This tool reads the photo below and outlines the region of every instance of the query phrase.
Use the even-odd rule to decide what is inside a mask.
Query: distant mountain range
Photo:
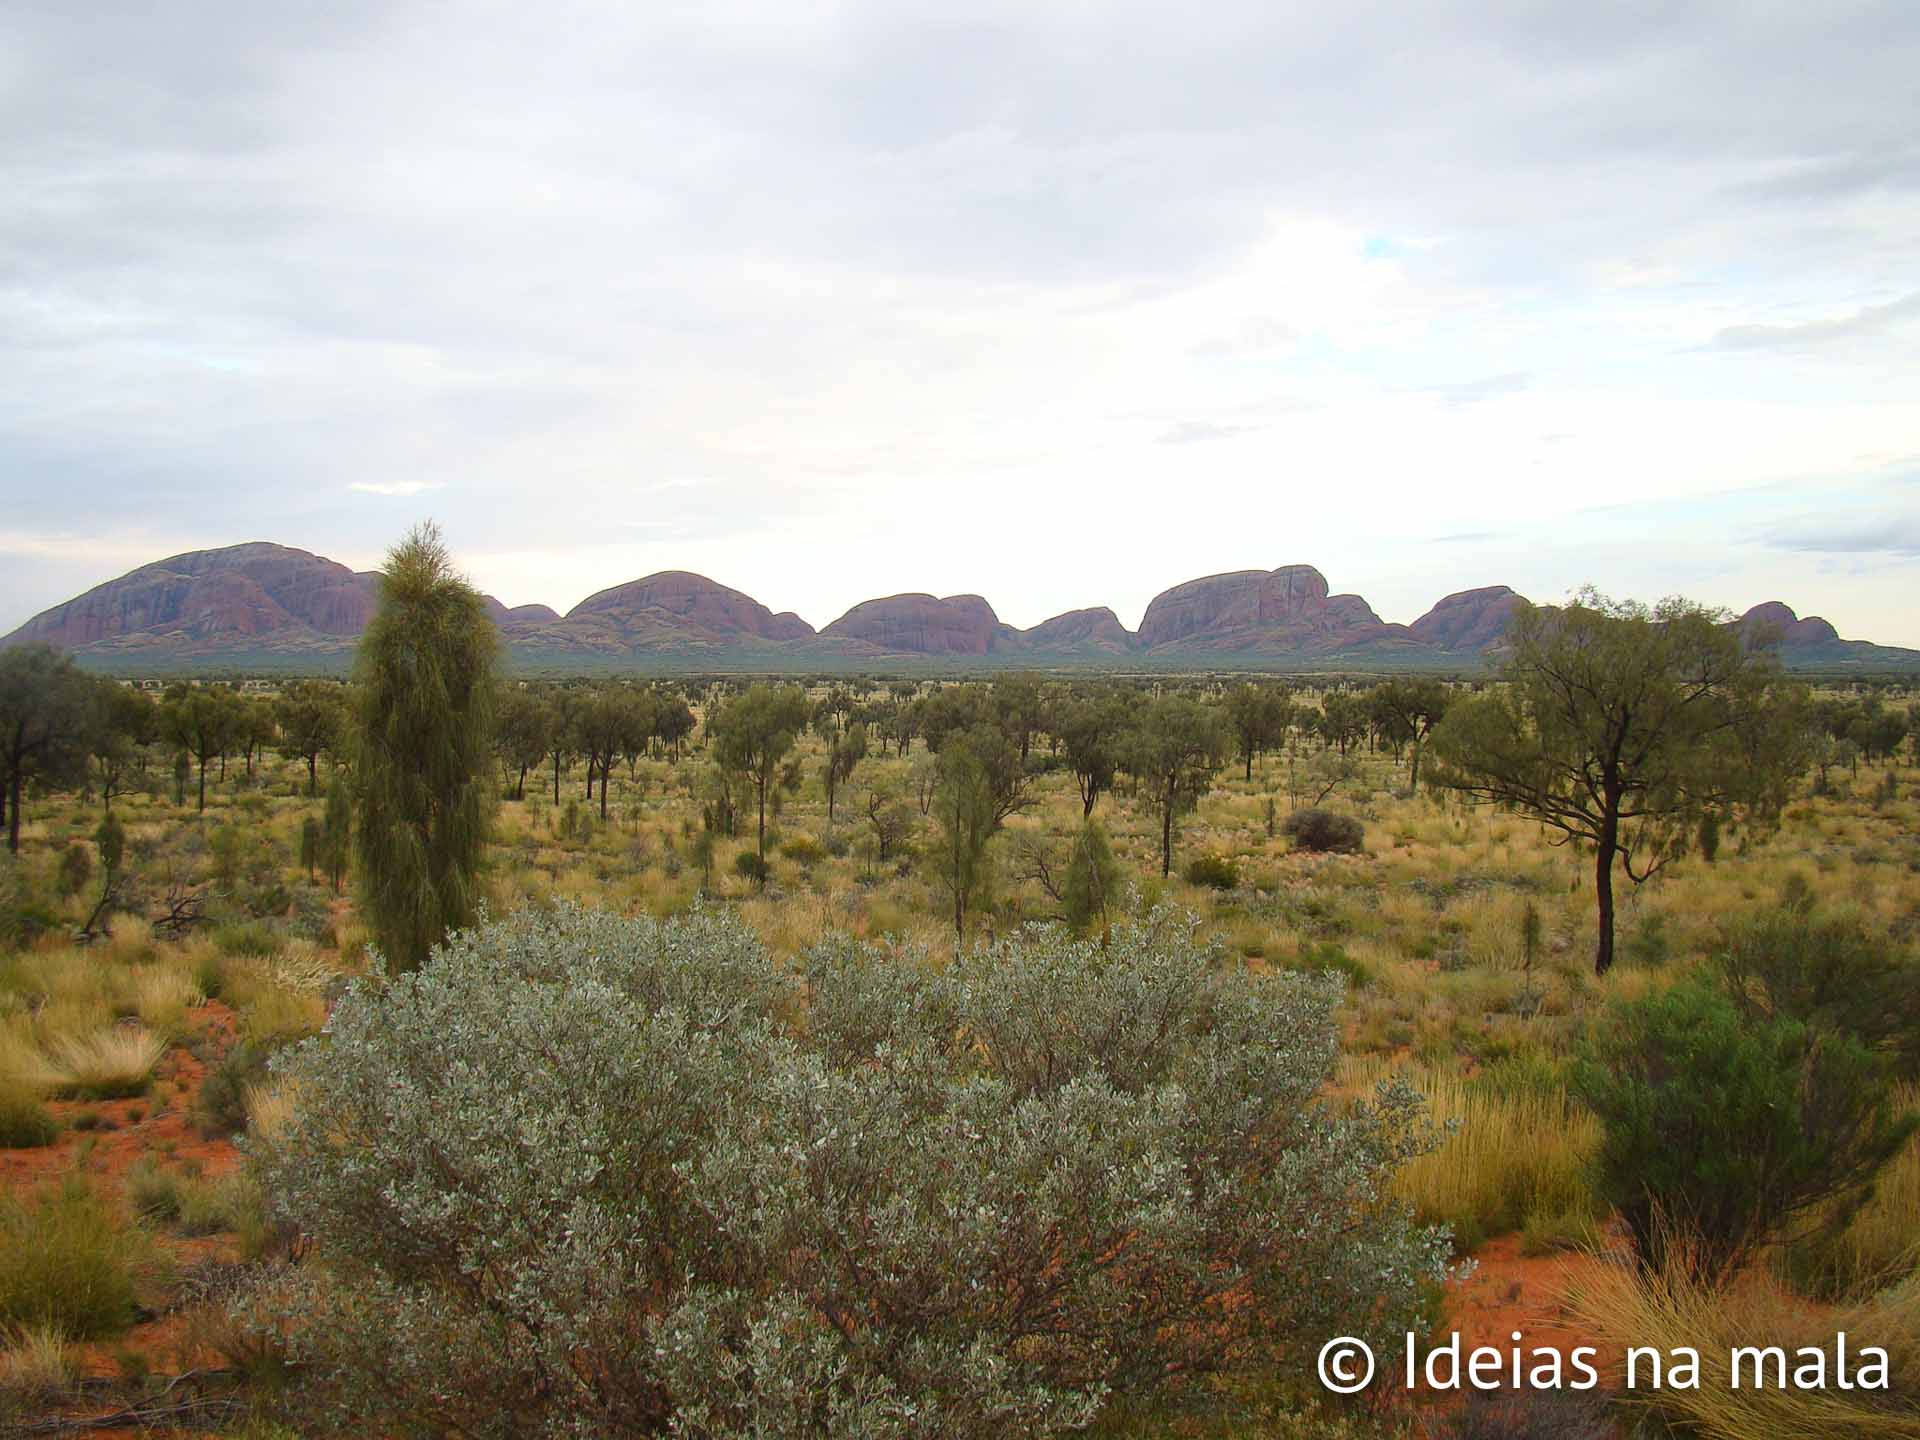
[[[1501,644],[1509,616],[1522,597],[1501,585],[1447,595],[1411,625],[1386,623],[1358,594],[1331,594],[1325,576],[1309,565],[1289,565],[1270,571],[1239,571],[1187,581],[1156,595],[1133,633],[1106,607],[1071,610],[1024,631],[1004,624],[980,595],[901,594],[862,602],[819,631],[791,612],[775,613],[749,595],[690,572],[666,571],[603,590],[561,615],[547,606],[486,602],[518,667],[530,670],[794,670],[939,663],[952,668],[1029,665],[1190,666],[1260,669],[1478,669]],[[255,542],[171,557],[137,569],[34,617],[0,644],[53,643],[94,668],[123,672],[240,669],[317,672],[342,669],[375,607],[378,577],[301,550]],[[1777,633],[1785,661],[1799,669],[1920,669],[1920,651],[1842,640],[1830,624],[1775,602],[1755,606],[1736,623]]]

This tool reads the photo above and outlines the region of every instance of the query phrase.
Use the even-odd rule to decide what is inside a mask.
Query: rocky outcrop
[[[886,651],[934,655],[987,655],[1014,643],[1019,633],[1002,624],[990,605],[979,595],[959,595],[942,598],[914,592],[861,602],[820,631],[821,637],[860,640]]]
[[[566,623],[596,622],[652,628],[665,621],[679,628],[696,631],[709,638],[749,636],[762,640],[777,641],[811,637],[813,628],[792,614],[776,615],[749,595],[688,571],[666,571],[603,590],[578,603],[565,617]]]
[[[665,571],[603,590],[578,603],[564,616],[513,623],[505,629],[512,643],[554,654],[585,652],[612,655],[663,650],[769,645],[812,638],[812,627],[791,612],[777,615],[749,595],[688,571]]]
[[[1445,597],[1407,628],[1415,641],[1446,651],[1477,652],[1490,648],[1501,640],[1516,607],[1526,601],[1509,587],[1502,585],[1456,592]]]
[[[1134,648],[1134,635],[1126,630],[1112,610],[1106,606],[1068,611],[1020,633],[1021,644],[1037,653],[1061,652],[1124,655]]]
[[[70,651],[96,646],[186,644],[228,637],[250,641],[298,636],[313,639],[357,636],[373,612],[375,578],[311,553],[262,541],[217,549],[185,553],[141,567],[35,617],[7,638],[8,643],[47,643]]]
[[[1190,581],[1161,593],[1149,604],[1137,636],[1138,645],[1148,649],[1211,649],[1313,654],[1338,652],[1380,641],[1405,641],[1407,628],[1386,625],[1359,595],[1331,595],[1325,577],[1311,565],[1289,565],[1269,572],[1239,571]]]
[[[483,597],[489,614],[503,630],[518,626],[540,625],[557,621],[561,618],[555,610],[543,604],[529,604],[510,608],[490,595]]]
[[[1772,600],[1750,608],[1736,622],[1743,637],[1751,642],[1770,636],[1783,651],[1830,645],[1841,642],[1836,629],[1825,619],[1815,616],[1800,618],[1792,608],[1782,602]]]
[[[980,660],[1007,666],[1091,663],[1205,664],[1210,656],[1237,666],[1462,669],[1499,647],[1521,597],[1503,585],[1449,594],[1412,625],[1386,624],[1360,596],[1331,594],[1325,576],[1309,565],[1212,575],[1175,586],[1153,599],[1135,636],[1105,606],[1069,611],[1022,632],[1005,625],[979,595],[903,594],[862,602],[819,633],[793,612],[775,613],[749,595],[687,571],[666,571],[600,591],[561,616],[543,604],[514,607],[483,597],[514,661],[563,673],[632,666],[654,656],[682,666],[774,670],[866,664],[908,655]],[[299,549],[259,542],[179,555],[140,568],[38,615],[0,643],[45,642],[122,671],[241,664],[292,672],[342,668],[377,604],[378,578]],[[1775,601],[1756,606],[1734,623],[1751,638],[1769,637],[1789,666],[1824,669],[1920,670],[1920,653],[1840,639],[1831,624]]]

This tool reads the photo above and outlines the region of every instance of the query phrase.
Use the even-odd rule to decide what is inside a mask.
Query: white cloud
[[[352,482],[346,488],[352,492],[395,498],[405,498],[444,488],[443,482],[405,481],[390,482]]]

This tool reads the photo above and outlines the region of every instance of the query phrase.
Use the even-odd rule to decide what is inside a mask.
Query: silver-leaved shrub
[[[1149,1397],[1253,1365],[1306,1366],[1326,1335],[1386,1338],[1407,1328],[1448,1247],[1385,1196],[1394,1168],[1429,1143],[1416,1095],[1391,1085],[1364,1103],[1330,1103],[1339,982],[1301,974],[1253,975],[1195,938],[1193,921],[1166,911],[1114,927],[1105,945],[1053,928],[1029,929],[937,969],[901,952],[841,939],[783,970],[742,923],[709,912],[663,922],[567,908],[489,924],[448,942],[420,972],[349,990],[328,1029],[279,1063],[298,1091],[296,1118],[257,1152],[279,1217],[307,1237],[310,1257],[252,1305],[305,1363],[304,1409],[365,1432],[472,1436],[971,1437],[1047,1435],[1084,1426],[1112,1394]]]

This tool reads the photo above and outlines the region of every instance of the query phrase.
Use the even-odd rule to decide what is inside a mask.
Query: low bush
[[[1886,1062],[1850,1035],[1822,1034],[1794,1020],[1744,1014],[1722,994],[1692,980],[1664,992],[1616,1004],[1588,1041],[1574,1070],[1574,1087],[1605,1127],[1597,1166],[1601,1193],[1617,1208],[1645,1265],[1657,1271],[1684,1262],[1706,1283],[1722,1283],[1757,1247],[1771,1239],[1790,1238],[1801,1221],[1819,1215],[1828,1226],[1844,1222],[1878,1170],[1904,1146],[1916,1123],[1900,1111],[1888,1082]]]
[[[0,1196],[0,1327],[45,1326],[69,1340],[98,1339],[116,1334],[131,1324],[135,1313],[134,1272],[147,1253],[143,1236],[123,1225],[85,1183],[75,1178],[55,1190],[32,1196]]]
[[[244,1128],[248,1118],[247,1100],[249,1092],[267,1081],[271,1047],[242,1040],[233,1046],[219,1062],[207,1071],[195,1101],[196,1122],[204,1132],[214,1135],[232,1134]]]
[[[1315,974],[1340,974],[1357,989],[1371,984],[1375,978],[1370,968],[1363,962],[1351,956],[1339,943],[1332,941],[1316,942],[1303,940],[1297,949],[1294,964],[1296,968]]]
[[[1193,857],[1184,868],[1183,877],[1190,884],[1223,891],[1236,888],[1239,883],[1238,867],[1231,858],[1210,854]]]
[[[1359,819],[1316,808],[1293,811],[1280,823],[1281,832],[1292,841],[1296,848],[1316,852],[1359,853],[1364,842],[1364,826]]]
[[[1747,1016],[1792,1019],[1813,1027],[1851,1034],[1871,1049],[1891,1055],[1898,1072],[1909,1078],[1920,1075],[1920,961],[1884,936],[1873,932],[1856,915],[1783,907],[1727,926],[1713,955],[1713,968],[1735,1003]]]
[[[818,840],[808,834],[797,834],[780,845],[780,855],[798,864],[804,869],[810,869],[826,858],[826,850]]]
[[[770,873],[769,863],[754,851],[743,851],[735,857],[734,867],[736,874],[763,887]]]
[[[1403,1084],[1339,1108],[1323,1099],[1337,1050],[1338,987],[1311,975],[1245,973],[1171,914],[1114,926],[1104,945],[1042,927],[960,955],[944,970],[894,950],[834,939],[804,958],[804,986],[735,918],[699,914],[661,923],[561,908],[460,934],[416,974],[351,989],[336,1006],[327,1040],[306,1042],[281,1063],[301,1102],[259,1158],[278,1219],[312,1237],[326,1270],[311,1265],[265,1319],[291,1337],[315,1388],[302,1402],[378,1432],[425,1425],[475,1436],[664,1432],[743,1435],[1029,1436],[1084,1428],[1112,1391],[1141,1399],[1206,1390],[1215,1372],[1302,1361],[1333,1333],[1386,1339],[1407,1327],[1443,1268],[1447,1242],[1384,1195],[1395,1168],[1424,1145],[1418,1098]]]
[[[34,1088],[10,1080],[0,1079],[0,1149],[19,1149],[40,1147],[52,1144],[59,1135],[59,1124],[46,1109]]]

